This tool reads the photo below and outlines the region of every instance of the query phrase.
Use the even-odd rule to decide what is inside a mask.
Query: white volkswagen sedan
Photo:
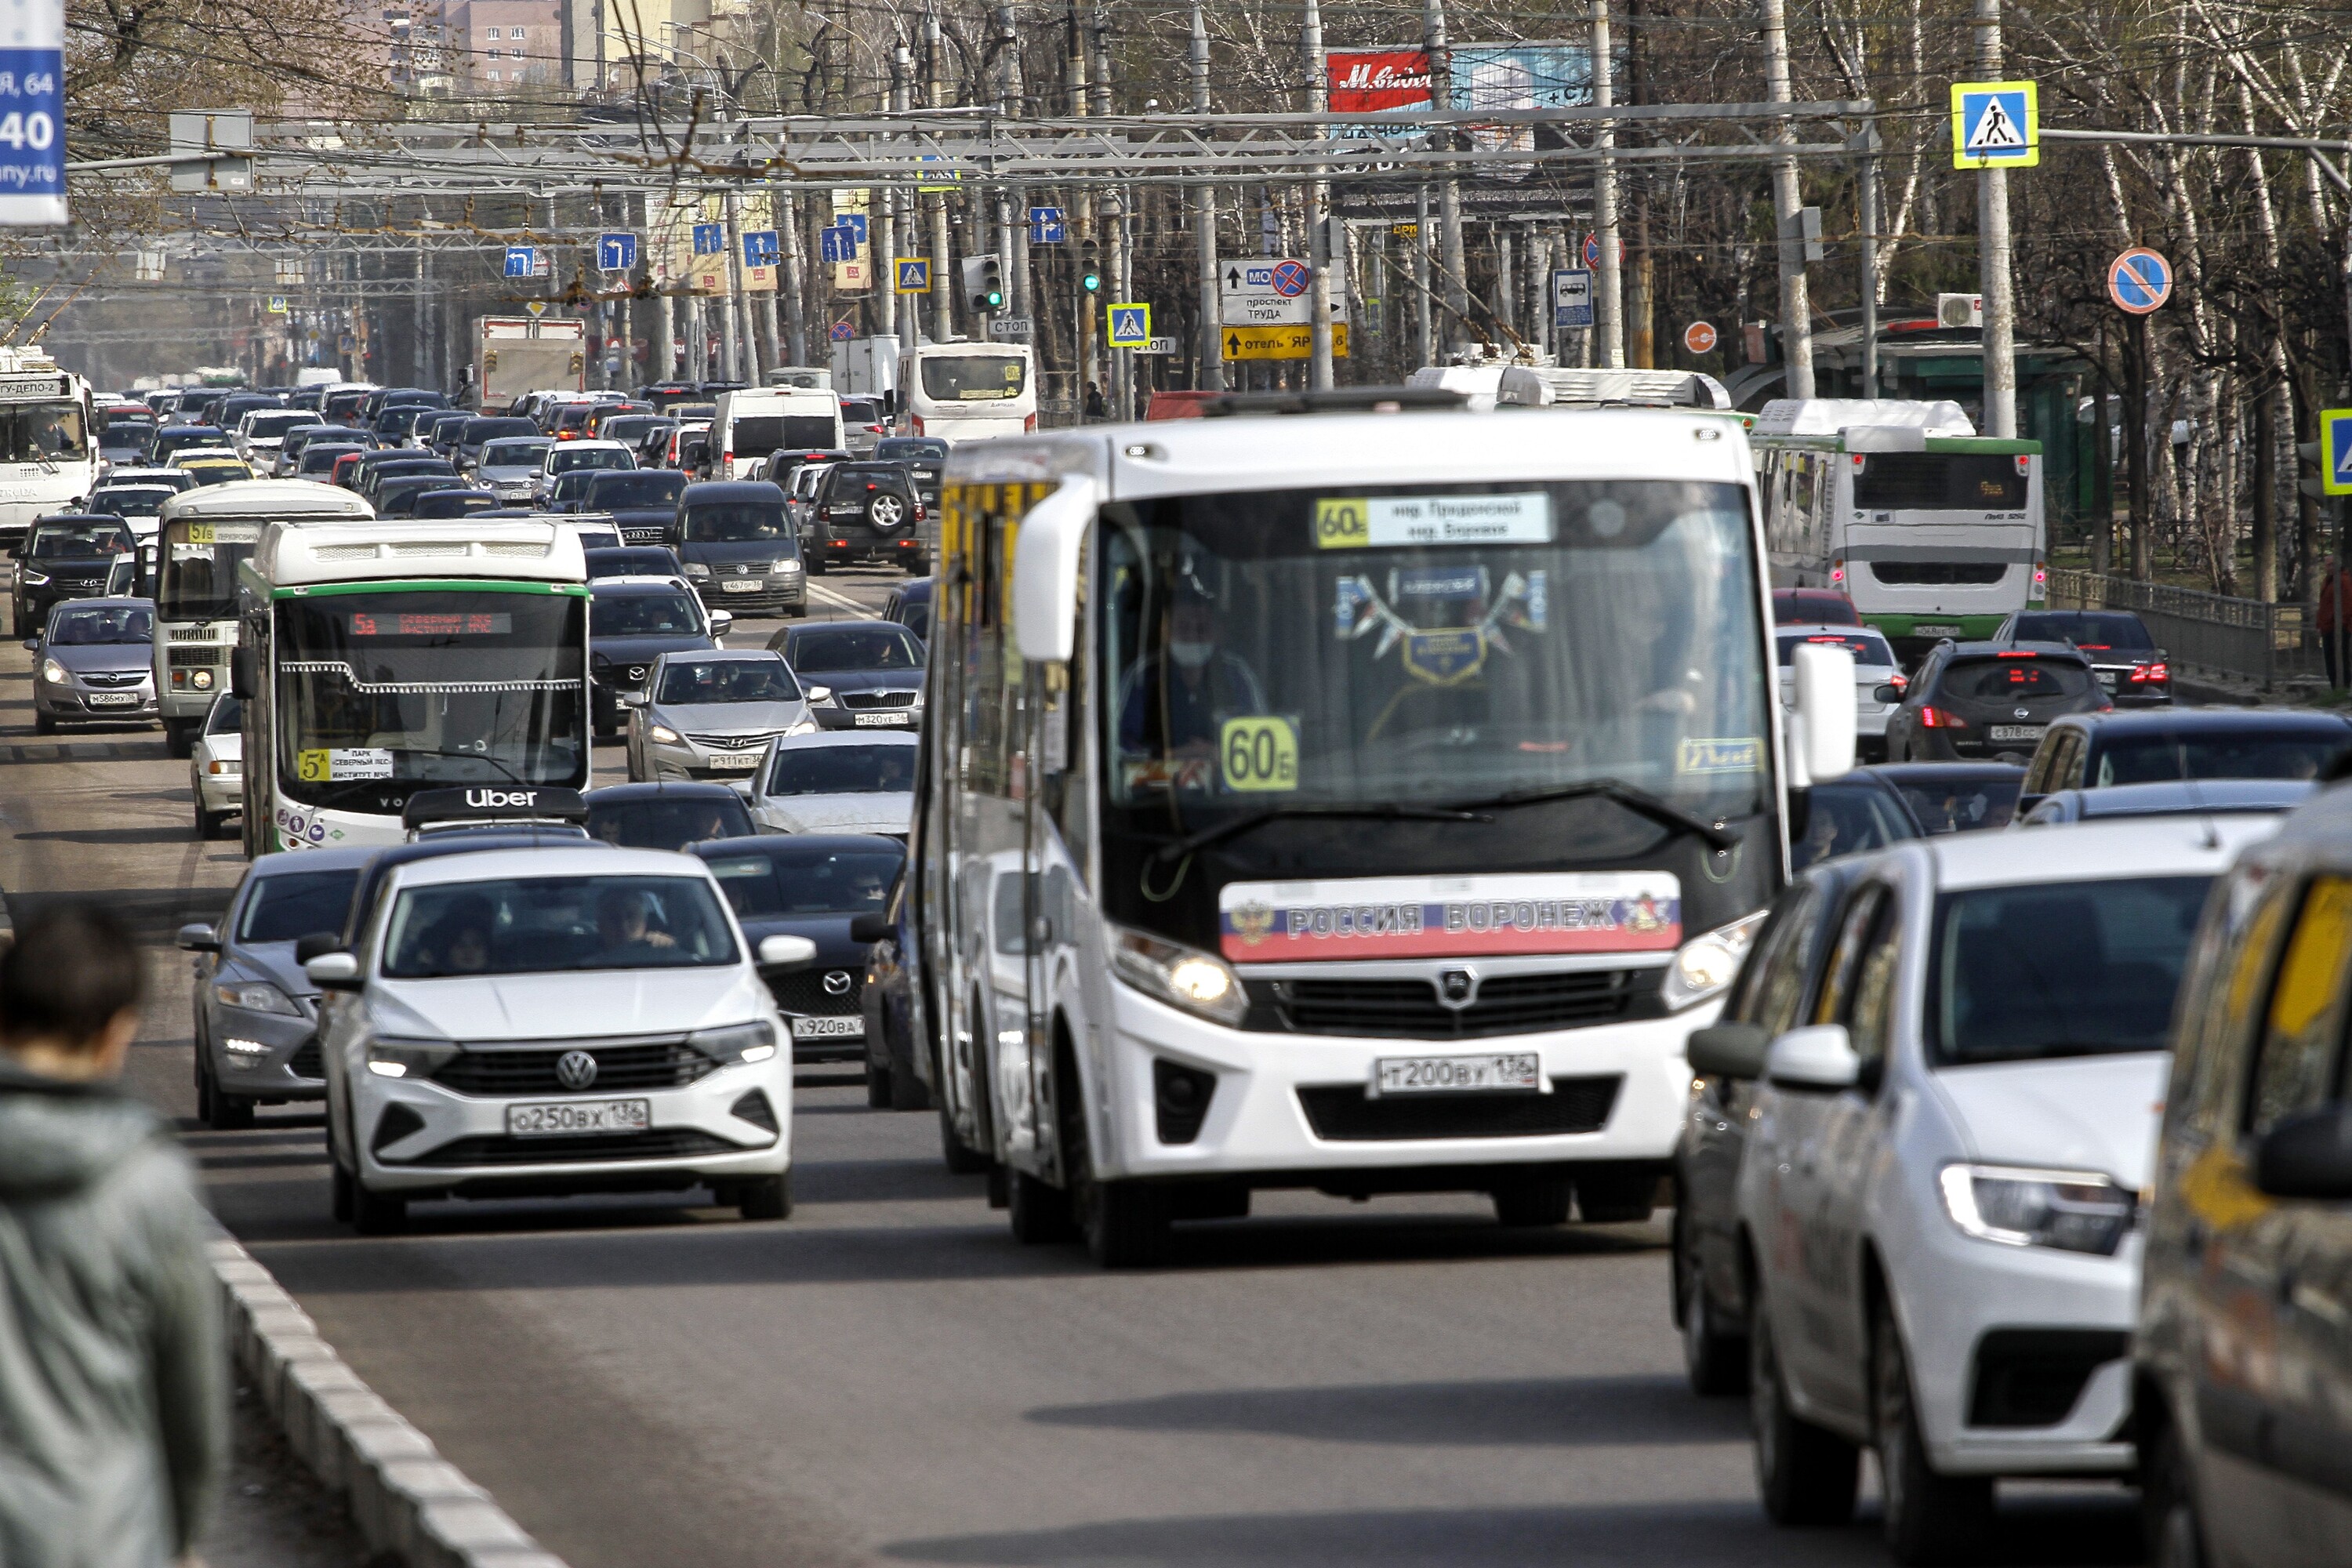
[[[904,840],[910,835],[918,737],[903,731],[835,731],[780,737],[770,742],[770,749],[746,789],[754,818],[764,831],[784,833],[878,834]]]
[[[415,861],[394,868],[362,922],[356,950],[311,955],[305,967],[326,998],[322,1026],[335,1213],[369,1235],[397,1229],[413,1200],[706,1188],[751,1220],[789,1215],[792,1079],[788,1036],[761,973],[804,967],[815,955],[808,938],[772,935],[751,950],[704,862],[674,854],[585,846],[483,851]]]

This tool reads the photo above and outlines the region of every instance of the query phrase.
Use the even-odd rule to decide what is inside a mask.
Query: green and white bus
[[[1775,586],[1830,587],[1848,594],[1864,622],[1879,630],[1906,657],[1916,657],[1941,639],[1989,637],[2008,615],[2042,605],[2046,568],[2041,444],[1979,436],[1956,403],[1791,398],[1767,404],[1750,434]]]
[[[416,790],[454,785],[585,787],[591,768],[586,570],[576,534],[550,521],[455,520],[444,522],[273,522],[239,574],[239,630],[233,686],[243,700],[247,852],[401,842],[403,807]]]

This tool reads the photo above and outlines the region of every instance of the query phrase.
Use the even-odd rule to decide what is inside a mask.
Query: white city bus
[[[0,543],[21,543],[35,518],[68,509],[94,489],[101,466],[90,389],[84,378],[59,368],[45,351],[35,348],[0,349]]]
[[[907,435],[932,437],[953,443],[1036,431],[1038,408],[1034,354],[1028,344],[966,341],[921,344],[901,366],[901,383],[908,417]]]
[[[918,1062],[939,1099],[949,1164],[994,1175],[1024,1240],[1078,1231],[1107,1265],[1158,1256],[1171,1220],[1244,1215],[1253,1188],[1292,1186],[1354,1196],[1423,1189],[1487,1192],[1506,1224],[1612,1219],[1647,1215],[1687,1107],[1686,1034],[1709,1020],[1786,869],[1789,756],[1826,778],[1852,764],[1852,665],[1840,651],[1801,652],[1796,699],[1812,741],[1783,746],[1752,463],[1740,426],[1716,414],[1614,411],[1511,416],[1465,411],[1225,418],[1092,429],[956,447],[950,457],[914,846]]]
[[[194,489],[171,498],[160,510],[157,550],[154,679],[170,756],[185,757],[215,698],[227,688],[230,658],[237,640],[237,569],[257,549],[267,523],[289,519],[368,520],[374,515],[368,502],[352,490],[309,481],[257,479]]]
[[[417,789],[466,784],[586,787],[590,765],[586,566],[576,534],[549,521],[482,521],[272,523],[239,574],[240,637],[233,674],[244,717],[244,815],[247,852],[401,842],[403,806]]]
[[[2046,575],[2041,447],[2037,442],[1979,437],[1962,409],[1949,402],[1791,399],[1768,403],[1751,432],[1776,585],[1831,587],[1847,593],[1865,623],[1877,628],[1906,657],[1916,657],[1943,638],[1988,638],[2008,615],[2042,604]]]

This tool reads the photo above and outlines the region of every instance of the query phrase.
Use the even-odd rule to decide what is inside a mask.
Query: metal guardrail
[[[2288,680],[2326,679],[2315,605],[2294,602],[2274,604],[2072,569],[2052,568],[2048,573],[2047,601],[2053,607],[2127,609],[2137,613],[2155,639],[2175,663],[2251,678],[2269,688]]]

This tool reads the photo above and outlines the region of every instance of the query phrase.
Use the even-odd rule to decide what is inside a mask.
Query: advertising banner
[[[1366,113],[1395,109],[1425,110],[1432,105],[1429,58],[1422,50],[1379,50],[1375,51],[1334,51],[1327,54],[1329,108],[1336,112]]]

